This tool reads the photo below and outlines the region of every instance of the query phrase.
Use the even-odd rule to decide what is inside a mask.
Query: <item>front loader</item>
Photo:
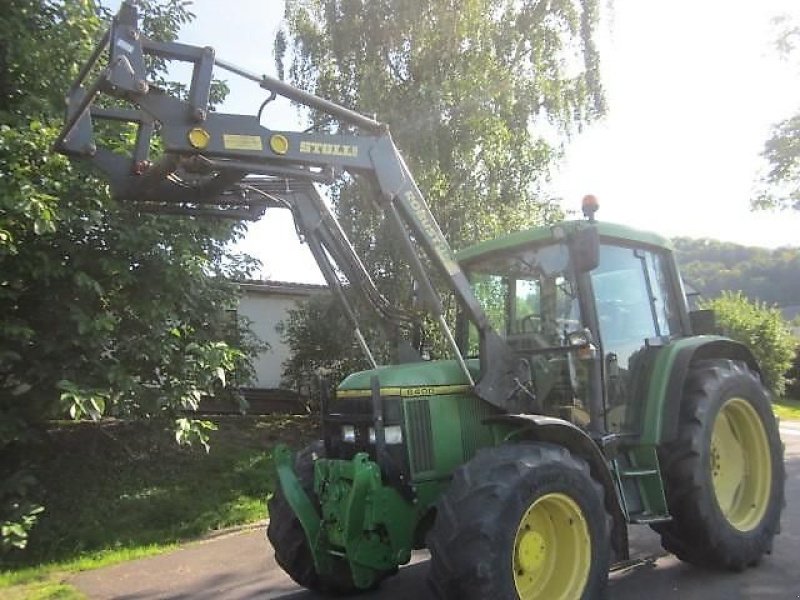
[[[278,564],[299,584],[322,593],[347,594],[374,588],[408,562],[414,549],[429,548],[431,589],[441,598],[602,598],[611,566],[629,560],[627,525],[645,523],[660,533],[664,547],[689,563],[737,571],[755,564],[771,549],[783,506],[784,473],[781,442],[758,364],[747,347],[712,332],[706,313],[689,311],[671,245],[661,236],[595,220],[596,200],[586,197],[583,220],[566,221],[511,234],[453,253],[384,124],[272,78],[254,75],[218,59],[211,48],[155,42],[140,34],[136,9],[126,1],[69,92],[65,124],[55,149],[102,170],[116,198],[142,210],[198,218],[258,219],[266,208],[288,208],[349,321],[371,368],[348,376],[322,404],[322,440],[293,455],[283,446],[273,452],[280,486],[269,502],[269,536]],[[380,292],[316,187],[345,173],[370,181],[375,191],[374,204],[392,230],[415,279],[423,312],[440,327],[452,353],[449,359],[425,360],[409,340],[421,314],[401,309]],[[211,111],[208,98],[215,68],[252,80],[271,96],[280,95],[340,122],[345,134],[269,130],[254,116]],[[191,63],[193,75],[185,98],[174,96],[147,79],[148,56]],[[376,312],[396,350],[392,365],[379,365],[361,329],[358,313],[366,307]],[[136,130],[129,155],[103,146],[94,131],[106,120]],[[460,310],[456,324],[446,321],[441,294],[453,294]]]

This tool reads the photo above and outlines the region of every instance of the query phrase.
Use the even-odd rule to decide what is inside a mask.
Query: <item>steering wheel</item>
[[[539,315],[532,313],[523,317],[519,322],[520,333],[536,333],[540,331],[540,327],[541,319]]]

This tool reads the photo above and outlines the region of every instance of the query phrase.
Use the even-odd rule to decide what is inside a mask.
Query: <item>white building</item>
[[[297,304],[316,294],[328,293],[328,288],[323,285],[306,284],[271,281],[253,281],[240,284],[242,293],[237,313],[251,320],[251,328],[258,338],[269,345],[268,349],[259,356],[254,363],[256,374],[254,390],[277,390],[281,388],[282,363],[289,357],[289,349],[282,341],[278,326],[289,317],[289,310],[295,308]]]

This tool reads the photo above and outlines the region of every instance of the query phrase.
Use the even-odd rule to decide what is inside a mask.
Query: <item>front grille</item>
[[[433,441],[429,401],[426,397],[419,399],[408,399],[405,403],[406,433],[409,450],[412,472],[416,474],[434,470],[434,462]]]
[[[482,422],[494,412],[488,403],[476,398],[465,398],[458,403],[461,425],[461,436],[463,455],[465,460],[471,459],[476,452],[478,447],[482,447],[491,441],[489,435],[489,430]]]

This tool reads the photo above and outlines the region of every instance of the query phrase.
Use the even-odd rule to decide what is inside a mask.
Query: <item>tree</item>
[[[286,13],[287,28],[276,39],[277,68],[297,86],[389,123],[396,141],[451,246],[457,248],[556,218],[560,213],[545,191],[549,170],[560,153],[563,138],[603,114],[604,106],[594,36],[598,18],[597,1],[559,2],[481,0],[387,1],[287,0]],[[408,303],[411,276],[407,265],[397,260],[392,241],[395,235],[370,209],[369,194],[360,181],[347,180],[330,191],[335,212],[384,294],[399,303]],[[312,127],[334,133],[343,128],[311,113]],[[454,309],[452,296],[444,295],[451,316]]]
[[[759,190],[752,204],[757,208],[775,208],[800,210],[800,112],[775,125],[770,138],[766,141],[762,155],[768,164],[768,170],[761,180]],[[790,60],[798,58],[798,45],[800,45],[800,24],[793,23],[785,17],[776,20],[781,27],[781,32],[776,42],[777,49],[786,59]],[[800,68],[800,60],[796,64]]]
[[[23,546],[37,509],[33,478],[24,470],[28,454],[25,444],[39,436],[42,423],[52,417],[98,418],[103,414],[124,417],[165,417],[173,420],[179,440],[205,442],[208,423],[187,418],[184,411],[196,408],[201,396],[230,389],[231,378],[247,377],[256,345],[241,322],[232,327],[223,317],[236,301],[237,289],[231,280],[246,277],[254,261],[231,253],[231,244],[243,234],[243,225],[199,219],[141,215],[135,207],[114,202],[106,184],[90,172],[50,150],[62,120],[63,94],[103,28],[107,11],[92,1],[10,0],[0,15],[0,247],[0,453],[0,521],[2,532],[0,547]],[[162,40],[174,39],[178,28],[192,17],[184,0],[140,1],[147,35]],[[164,77],[157,63],[153,63],[153,77]]]
[[[793,248],[780,248],[773,250],[705,239],[675,238],[674,243],[682,273],[687,282],[708,297],[716,297],[723,291],[740,291],[749,299],[763,301],[770,305],[790,306],[798,303],[800,296],[800,250]]]
[[[353,335],[343,335],[348,329],[349,325],[342,313],[329,295],[319,295],[310,298],[295,308],[289,310],[289,317],[281,325],[281,336],[290,349],[290,357],[283,364],[282,384],[289,388],[299,390],[308,390],[309,408],[318,408],[317,402],[323,393],[329,393],[331,389],[323,390],[321,386],[329,386],[334,382],[338,382],[351,373],[367,367],[366,360],[362,358]]]

